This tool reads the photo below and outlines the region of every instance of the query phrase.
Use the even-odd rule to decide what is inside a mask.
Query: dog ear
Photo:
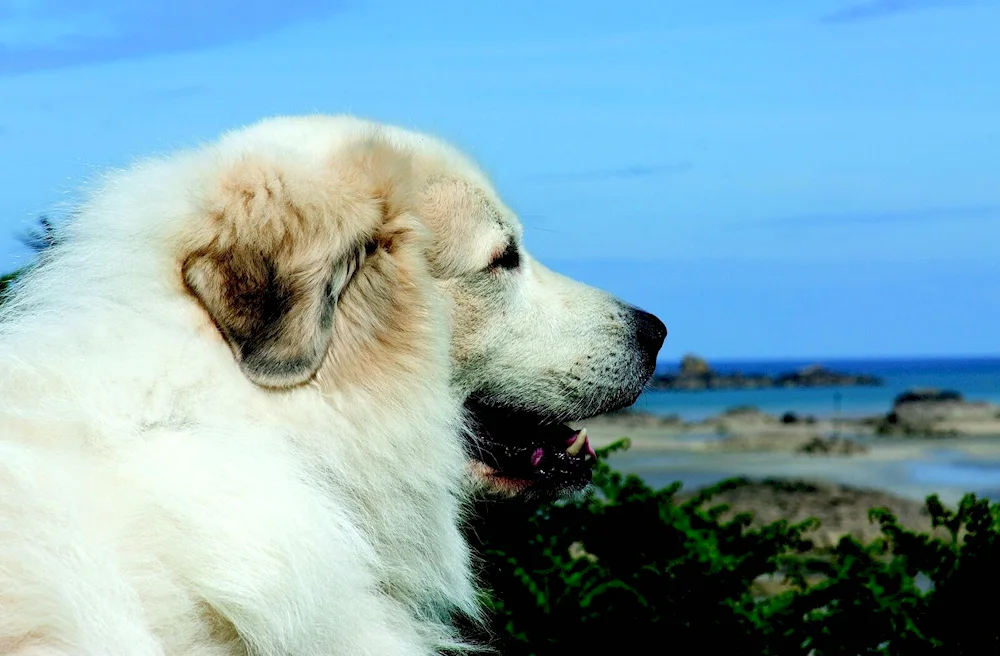
[[[184,268],[185,282],[202,303],[229,344],[243,372],[252,382],[265,387],[290,387],[309,381],[321,365],[332,334],[335,307],[340,294],[361,263],[364,250],[359,249],[323,266],[318,263],[309,270],[284,267],[280,256],[245,248],[237,248],[221,254],[200,254],[189,258]]]
[[[364,260],[389,205],[384,192],[386,150],[369,150],[338,168],[331,164],[297,167],[286,162],[242,160],[225,178],[218,194],[207,204],[209,235],[181,265],[184,283],[207,311],[230,346],[243,373],[255,384],[273,388],[287,388],[308,382],[322,365],[332,336],[337,300]]]

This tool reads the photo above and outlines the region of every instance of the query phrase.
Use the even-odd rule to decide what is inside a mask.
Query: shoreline
[[[967,493],[1000,502],[1000,434],[941,438],[860,436],[846,440],[864,447],[864,452],[806,454],[793,447],[807,440],[803,432],[779,434],[765,432],[721,435],[686,431],[683,427],[642,427],[612,419],[598,418],[585,422],[592,445],[599,449],[626,437],[631,447],[608,456],[607,463],[620,473],[638,475],[650,488],[661,489],[679,481],[682,485],[675,497],[681,502],[707,487],[728,479],[741,479],[733,488],[718,493],[703,507],[728,506],[722,515],[724,519],[749,512],[754,529],[781,519],[794,523],[817,518],[820,526],[806,535],[820,553],[832,548],[846,535],[867,544],[881,535],[880,527],[867,518],[870,508],[887,507],[907,529],[943,537],[942,529],[933,529],[925,501],[932,493],[953,509]]]
[[[920,501],[935,492],[947,503],[956,503],[967,491],[1000,499],[1000,415],[939,421],[932,428],[940,434],[877,435],[878,422],[885,417],[870,416],[857,419],[842,417],[839,421],[817,418],[812,422],[781,423],[780,418],[750,409],[738,409],[701,421],[691,422],[639,412],[625,412],[599,416],[573,426],[586,427],[595,449],[628,437],[632,447],[609,458],[609,464],[623,472],[640,475],[653,487],[662,487],[674,481],[683,481],[685,493],[730,477],[797,479],[849,486],[861,490],[881,490],[907,500]]]

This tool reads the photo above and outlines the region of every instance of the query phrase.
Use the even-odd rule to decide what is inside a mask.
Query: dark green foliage
[[[45,215],[39,217],[37,226],[19,237],[20,241],[27,246],[37,254],[42,253],[58,242],[58,236],[56,224]],[[0,276],[0,301],[2,301],[7,291],[25,269],[22,269]]]
[[[16,278],[19,273],[16,272],[0,276],[0,298],[1,300],[3,295],[10,285]]]
[[[962,654],[1000,654],[1000,626],[996,619],[996,607],[993,594],[1000,582],[1000,506],[966,494],[955,511],[945,508],[936,496],[929,497],[927,501],[934,525],[946,528],[950,536],[947,540],[935,540],[925,535],[907,531],[898,526],[891,514],[884,511],[872,511],[872,518],[880,522],[888,543],[896,554],[894,563],[908,578],[922,573],[930,579],[934,589],[917,609],[920,628],[930,640],[922,650],[907,653]]]
[[[1000,508],[968,495],[953,513],[932,496],[927,502],[936,525],[945,526],[953,536],[945,541],[904,530],[886,510],[871,510],[871,519],[881,524],[884,537],[867,546],[845,537],[831,553],[814,552],[807,537],[815,521],[793,526],[783,521],[753,530],[746,515],[722,522],[723,506],[711,506],[711,496],[740,482],[724,482],[682,503],[675,498],[679,485],[656,491],[637,478],[616,473],[602,461],[609,452],[627,447],[625,441],[602,451],[592,489],[575,499],[551,504],[483,501],[469,531],[482,556],[482,578],[491,591],[488,601],[492,636],[480,636],[506,655],[641,653],[811,654],[818,656],[849,654],[1000,654],[1000,623],[993,621],[992,593],[1000,581]],[[785,581],[785,591],[763,596],[755,583],[761,576]],[[934,586],[924,593],[917,583],[924,578]]]
[[[55,224],[51,219],[43,215],[38,218],[38,227],[29,231],[20,238],[23,243],[36,253],[41,253],[56,243],[58,238]]]

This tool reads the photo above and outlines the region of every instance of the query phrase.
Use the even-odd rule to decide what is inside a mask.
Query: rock
[[[721,417],[739,418],[773,419],[768,415],[755,406],[745,405],[740,406],[734,406],[727,408],[721,413]]]
[[[953,425],[948,428],[947,424],[967,422],[988,422],[997,420],[999,407],[991,403],[966,401],[960,393],[952,390],[924,389],[912,389],[898,395],[894,401],[892,411],[888,413],[876,427],[876,432],[881,435],[934,436],[950,436],[958,434]]]
[[[956,437],[960,434],[955,429],[943,429],[936,427],[931,423],[901,421],[895,412],[891,412],[876,423],[873,434],[884,437],[924,437],[935,438]]]
[[[682,358],[680,366],[680,371],[681,375],[697,375],[697,376],[714,373],[703,358],[689,354]]]
[[[852,455],[869,452],[869,448],[865,445],[852,440],[837,437],[829,438],[815,437],[810,440],[796,449],[796,452],[812,455]]]
[[[962,402],[964,399],[960,392],[952,390],[941,390],[933,388],[915,388],[902,393],[895,398],[893,405],[894,409],[903,404],[925,402]]]

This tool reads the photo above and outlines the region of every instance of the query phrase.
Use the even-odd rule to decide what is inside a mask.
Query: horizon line
[[[875,355],[825,356],[819,357],[811,356],[757,356],[715,357],[705,356],[695,353],[686,353],[671,359],[658,357],[656,362],[658,366],[662,364],[679,364],[685,355],[692,355],[702,359],[709,363],[750,363],[754,364],[773,363],[806,362],[813,364],[822,364],[826,362],[922,362],[945,361],[1000,361],[1000,353],[988,354],[965,354],[953,355],[949,354],[911,355],[898,356],[890,355]]]

